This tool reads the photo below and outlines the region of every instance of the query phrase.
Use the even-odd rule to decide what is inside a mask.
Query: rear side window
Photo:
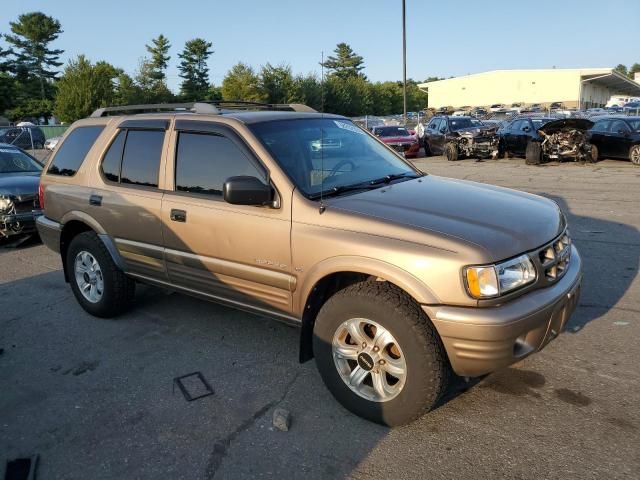
[[[78,127],[71,132],[60,146],[47,172],[49,174],[68,176],[73,176],[80,167],[86,155],[104,128],[104,126],[94,126]]]
[[[230,139],[220,135],[180,132],[176,156],[176,190],[186,192],[218,196],[222,195],[223,184],[229,177],[243,175],[252,176],[264,179],[264,175],[259,170]]]
[[[158,188],[159,168],[165,132],[157,130],[121,130],[108,149],[101,164],[101,171],[107,180],[124,184],[130,184]]]

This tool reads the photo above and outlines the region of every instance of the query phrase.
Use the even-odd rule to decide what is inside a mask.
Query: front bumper
[[[36,209],[31,211],[7,214],[0,214],[0,236],[8,237],[14,235],[33,233],[36,230],[35,225],[35,219],[42,214],[42,210]]]
[[[39,215],[36,220],[36,226],[40,237],[42,241],[47,247],[56,252],[60,252],[60,243],[62,228],[61,224],[49,219],[43,215]]]
[[[578,303],[580,293],[582,276],[582,262],[578,252],[573,245],[568,269],[562,278],[554,285],[536,290],[498,307],[476,308],[445,306],[431,306],[423,305],[422,308],[432,321],[442,340],[454,372],[461,376],[476,377],[509,365],[522,359],[532,353],[542,349],[562,331]]]

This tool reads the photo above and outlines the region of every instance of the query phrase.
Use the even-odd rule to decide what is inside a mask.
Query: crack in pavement
[[[287,385],[283,393],[279,398],[268,403],[255,412],[255,413],[245,420],[235,429],[225,437],[215,443],[214,447],[209,460],[206,471],[206,478],[210,480],[215,477],[224,459],[228,455],[229,448],[236,437],[253,426],[257,420],[273,407],[285,400],[301,373],[300,371],[295,374],[293,379]]]

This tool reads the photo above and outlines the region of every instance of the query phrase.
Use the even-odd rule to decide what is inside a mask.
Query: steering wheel
[[[329,178],[336,175],[340,169],[342,167],[349,164],[351,165],[351,170],[352,172],[355,168],[355,163],[350,160],[342,160],[335,165],[327,176],[326,178]]]

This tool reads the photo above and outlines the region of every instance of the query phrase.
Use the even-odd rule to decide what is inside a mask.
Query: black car
[[[33,126],[27,126],[23,127],[0,127],[0,143],[10,144],[23,149],[39,149],[44,148],[45,136],[41,128]]]
[[[596,120],[594,125],[589,132],[589,142],[597,148],[597,155],[600,157],[623,159],[628,159],[636,165],[640,165],[640,116],[608,116]]]
[[[456,160],[461,157],[489,158],[498,152],[498,145],[497,126],[487,125],[474,118],[462,116],[435,116],[430,121],[425,130],[423,141],[426,156],[444,154],[448,160]]]
[[[505,155],[524,156],[529,142],[533,139],[539,139],[538,129],[547,123],[558,119],[555,118],[543,117],[528,117],[526,118],[518,118],[502,126],[498,132],[499,136],[499,151],[501,155]]]
[[[35,216],[41,212],[38,199],[39,179],[43,167],[37,160],[18,148],[12,145],[0,143],[0,239],[35,232]]]

